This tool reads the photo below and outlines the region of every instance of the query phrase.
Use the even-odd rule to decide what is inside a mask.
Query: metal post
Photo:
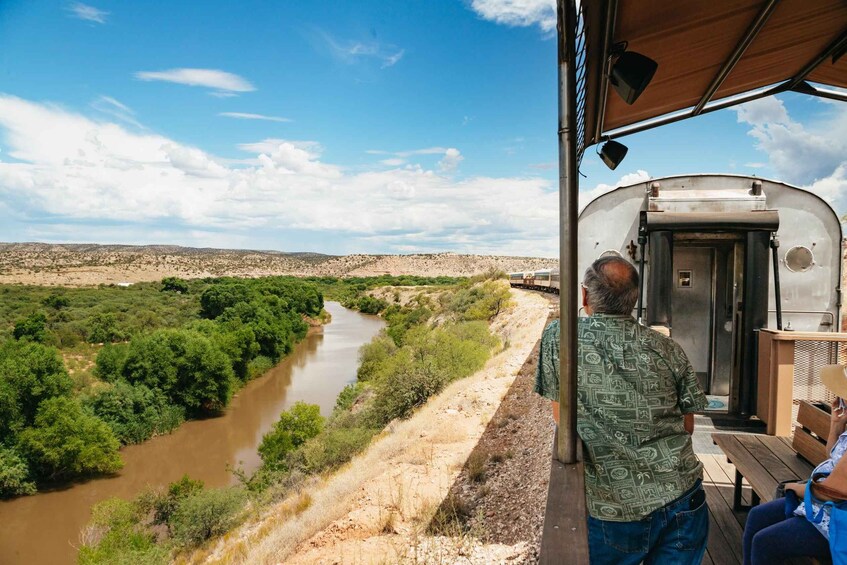
[[[774,233],[770,243],[772,251],[773,272],[774,280],[775,305],[776,309],[776,321],[778,330],[783,330],[782,316],[781,293],[779,270],[779,264],[778,253],[779,243],[778,236]]]
[[[559,223],[560,317],[559,372],[560,377],[559,404],[559,429],[556,453],[559,461],[566,464],[575,463],[577,459],[576,402],[577,366],[577,331],[579,275],[577,264],[578,179],[577,168],[576,48],[575,43],[577,16],[575,0],[557,0],[558,32],[559,126],[559,180],[560,214]]]
[[[641,217],[638,240],[640,254],[639,261],[639,290],[637,310],[637,321],[643,324],[643,316],[644,272],[645,268],[647,235],[646,226],[646,212],[642,212]]]

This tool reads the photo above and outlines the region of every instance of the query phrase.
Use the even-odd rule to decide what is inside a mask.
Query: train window
[[[618,251],[613,249],[609,249],[600,254],[599,258],[614,256],[615,257],[622,257],[622,254]]]
[[[805,272],[811,269],[814,264],[814,255],[810,248],[800,245],[791,248],[787,251],[784,257],[785,264],[788,269],[793,272]]]

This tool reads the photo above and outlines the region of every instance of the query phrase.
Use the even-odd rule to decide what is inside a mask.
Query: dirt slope
[[[528,363],[553,304],[547,298],[536,293],[516,291],[516,307],[500,316],[494,327],[509,347],[490,360],[484,369],[469,378],[455,382],[407,420],[393,424],[367,450],[339,472],[314,484],[310,489],[274,507],[260,519],[245,526],[197,558],[209,562],[312,564],[349,563],[487,563],[521,562],[532,559],[546,493],[546,478],[550,444],[550,423],[544,403],[530,396],[528,385],[534,367]],[[456,528],[452,535],[431,535],[426,532],[447,494],[461,488],[468,458],[488,429],[490,434],[515,434],[514,443],[490,441],[504,456],[498,463],[490,458],[484,463],[491,474],[491,486],[501,494],[508,485],[523,481],[527,488],[523,502],[514,491],[499,515],[494,505],[476,505],[481,511],[465,528]],[[492,419],[508,392],[507,405],[492,425]],[[497,480],[496,464],[512,479]],[[291,512],[303,500],[311,501],[305,510]],[[519,531],[507,525],[517,520],[527,525]],[[515,388],[517,374],[522,374],[520,387]],[[489,513],[491,528],[487,531],[485,521]],[[506,449],[513,452],[509,462],[505,457]],[[527,464],[534,470],[527,477]],[[479,491],[472,496],[480,501]]]

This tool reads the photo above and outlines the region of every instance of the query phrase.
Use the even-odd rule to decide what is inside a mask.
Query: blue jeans
[[[607,521],[588,517],[588,534],[591,565],[636,565],[640,563],[663,565],[700,565],[706,549],[709,522],[707,506],[705,500],[695,508],[691,508],[691,498],[703,489],[700,481],[679,498],[653,512],[640,521],[626,522]]]
[[[792,492],[786,492],[786,498],[772,501],[752,508],[748,515],[743,535],[744,565],[776,565],[791,557],[804,556],[829,559],[830,553],[828,541],[804,516],[793,516],[793,511],[799,503],[798,497]]]

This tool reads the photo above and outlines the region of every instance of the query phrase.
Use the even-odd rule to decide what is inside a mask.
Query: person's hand
[[[839,397],[833,400],[831,407],[831,429],[840,435],[844,430],[847,425],[847,410],[843,409]]]
[[[796,483],[786,483],[784,486],[785,491],[793,491],[799,498],[803,498],[805,496],[806,482]]]

